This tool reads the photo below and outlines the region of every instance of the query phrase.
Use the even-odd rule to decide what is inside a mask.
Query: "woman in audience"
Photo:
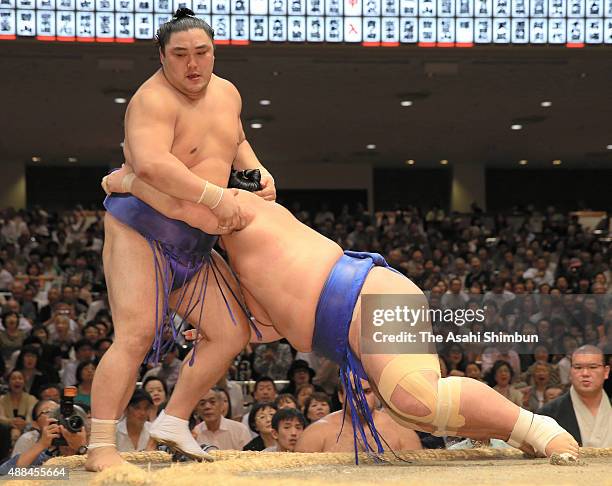
[[[278,410],[285,408],[298,408],[297,402],[295,398],[292,394],[286,393],[282,393],[277,396],[274,402]]]
[[[448,346],[445,350],[444,355],[448,368],[448,374],[451,376],[465,376],[466,359],[463,347],[459,344],[453,343]]]
[[[315,392],[305,401],[304,411],[304,415],[309,424],[313,423],[329,414],[331,411],[331,401],[328,395],[322,392]]]
[[[231,399],[227,390],[223,388],[219,388],[219,395],[221,402],[221,413],[223,417],[228,419],[232,419],[231,414],[232,407],[231,406]]]
[[[305,403],[308,397],[309,397],[314,393],[315,389],[314,385],[310,384],[306,384],[299,386],[296,393],[297,405],[299,410],[303,412]]]
[[[41,387],[49,382],[49,378],[39,367],[39,362],[40,358],[39,349],[32,345],[25,345],[22,349],[16,361],[15,369],[21,371],[25,382],[24,387],[24,391],[34,396],[38,396],[39,391]]]
[[[514,371],[508,362],[503,360],[497,360],[490,371],[487,375],[486,380],[487,384],[514,403],[519,406],[523,406],[523,394],[512,385],[511,384],[514,375]]]
[[[479,364],[475,362],[470,362],[466,365],[465,372],[465,376],[469,378],[475,379],[479,381],[484,381],[482,377],[482,375],[481,368]]]
[[[249,414],[248,423],[251,430],[258,434],[254,439],[244,446],[243,450],[262,451],[277,444],[272,434],[272,418],[277,410],[276,406],[270,402],[263,402],[261,403],[255,403]]]
[[[79,402],[91,406],[91,389],[96,368],[96,364],[90,360],[79,364],[75,373],[77,381],[76,385],[78,388],[78,393],[75,398],[75,402]]]
[[[19,323],[19,316],[16,312],[8,311],[2,314],[2,323],[4,327],[4,330],[0,330],[0,351],[5,361],[9,360],[14,352],[18,350],[22,347],[26,334],[23,330],[18,329]]]
[[[153,422],[161,411],[168,397],[168,392],[166,383],[161,379],[154,376],[150,376],[143,382],[143,389],[152,397],[153,405],[150,410],[148,421]]]
[[[31,412],[38,399],[24,391],[25,385],[25,380],[21,371],[14,370],[9,373],[7,378],[8,386],[8,393],[0,397],[0,422],[11,426],[13,430],[13,439],[16,439],[32,421]]]

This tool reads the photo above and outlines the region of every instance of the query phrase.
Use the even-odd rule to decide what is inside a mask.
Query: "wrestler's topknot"
[[[213,42],[214,40],[214,31],[208,23],[201,19],[195,16],[194,12],[188,8],[180,7],[175,13],[171,20],[161,25],[156,34],[155,38],[157,46],[164,52],[165,50],[165,45],[173,33],[190,30],[191,29],[203,29]]]

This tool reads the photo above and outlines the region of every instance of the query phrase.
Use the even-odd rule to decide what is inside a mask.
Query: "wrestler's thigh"
[[[112,312],[115,332],[115,340],[131,338],[136,334],[143,339],[149,339],[154,335],[155,321],[156,287],[153,254],[148,242],[138,233],[131,228],[121,223],[107,212],[104,220],[105,228],[105,241],[103,251],[103,264],[109,299]]]
[[[232,293],[243,303],[243,299],[237,281],[227,264],[219,254],[213,251],[212,258],[216,266],[215,273],[211,264],[207,277],[207,267],[205,266],[186,284],[186,288],[178,289],[170,294],[170,307],[176,309],[179,315],[184,316],[190,311],[187,321],[196,328],[200,322],[200,329],[205,339],[235,346],[240,342],[240,350],[247,343],[250,336],[248,321],[246,316]],[[200,300],[202,284],[207,279],[205,298]],[[231,319],[228,306],[234,318],[235,324]]]
[[[426,298],[421,290],[410,280],[406,277],[385,267],[374,267],[370,272],[362,288],[361,295],[376,294],[381,295],[404,295],[411,296],[410,303],[414,305],[427,307]],[[349,336],[349,342],[352,350],[359,357],[366,372],[370,378],[378,381],[383,370],[386,366],[397,354],[374,354],[362,353],[361,344],[362,335],[361,330],[362,317],[361,312],[361,296],[355,306]],[[413,330],[420,331],[431,330],[431,325],[420,323]],[[415,350],[407,345],[407,353]],[[412,296],[418,297],[416,300]]]

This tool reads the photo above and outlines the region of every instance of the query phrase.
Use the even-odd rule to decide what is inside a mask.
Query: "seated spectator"
[[[465,368],[465,375],[466,377],[475,379],[479,381],[483,381],[481,369],[479,364],[475,362],[468,362]]]
[[[529,366],[522,376],[522,380],[527,383],[532,384],[533,380],[533,374],[537,363],[546,363],[549,365],[550,379],[550,385],[557,386],[561,385],[558,366],[549,362],[549,355],[548,348],[542,344],[535,347],[534,354],[535,362]]]
[[[287,372],[286,377],[289,381],[289,383],[282,391],[282,393],[288,393],[297,396],[297,391],[300,386],[307,384],[311,384],[316,373],[305,360],[298,359],[293,362]]]
[[[42,430],[48,425],[52,423],[49,418],[59,409],[59,403],[49,400],[39,400],[34,406],[32,410],[32,430],[26,432],[19,437],[13,449],[12,456],[20,454],[31,448],[40,438]]]
[[[157,377],[163,380],[171,391],[177,382],[182,363],[178,358],[179,350],[177,345],[171,347],[163,358],[160,364],[147,371],[143,377],[144,380],[151,376]]]
[[[276,445],[267,448],[262,452],[294,452],[298,441],[302,434],[306,425],[304,415],[295,408],[285,408],[276,412],[272,418],[272,436],[276,441]]]
[[[203,421],[194,428],[192,432],[197,442],[201,445],[214,446],[220,450],[242,450],[245,445],[251,441],[251,436],[246,426],[241,423],[223,417],[222,412],[222,404],[221,395],[224,393],[219,389],[210,390],[200,401],[199,405],[201,409]]]
[[[545,400],[544,402],[545,404],[550,402],[561,396],[564,392],[563,390],[564,389],[559,386],[552,386],[552,385],[547,387],[544,394]]]
[[[529,410],[534,412],[543,406],[546,402],[545,393],[550,384],[550,375],[551,377],[550,366],[548,363],[540,362],[535,362],[532,378],[532,384],[529,390],[529,398],[526,408]]]
[[[53,408],[52,402],[42,402],[37,420],[40,431],[37,440],[26,449],[26,444],[19,445],[19,451],[8,460],[0,465],[0,475],[7,475],[12,468],[19,467],[35,467],[43,464],[52,457],[58,455],[63,456],[82,455],[86,453],[87,436],[85,426],[78,433],[72,433],[65,429],[64,426],[58,424],[56,419],[52,419],[48,418],[49,413]],[[57,447],[53,445],[53,440],[61,437],[65,440],[66,445]],[[32,440],[33,436],[26,439],[29,444]]]
[[[441,307],[444,309],[464,309],[470,297],[462,290],[463,284],[461,278],[451,278],[449,289],[441,298]]]
[[[41,386],[49,382],[49,378],[39,367],[40,350],[32,345],[25,345],[22,349],[16,361],[15,369],[20,370],[25,380],[24,391],[34,396],[38,396]]]
[[[65,315],[58,315],[52,319],[52,324],[48,327],[49,333],[49,343],[56,346],[60,349],[61,353],[63,359],[69,359],[69,352],[76,340],[76,333],[70,330],[71,322],[69,317]]]
[[[6,311],[15,312],[18,316],[18,328],[26,333],[26,334],[31,331],[33,321],[29,320],[21,311],[21,306],[20,302],[14,298],[9,298],[6,303]]]
[[[230,418],[234,420],[241,421],[245,413],[244,401],[245,402],[243,390],[241,385],[235,381],[231,380],[227,375],[217,382],[217,387],[224,391],[224,393],[227,397],[229,409],[227,415],[224,413],[225,418]],[[244,425],[248,428],[247,424]]]
[[[100,333],[98,328],[94,323],[89,323],[83,327],[81,332],[82,338],[88,341],[93,347],[100,337]]]
[[[253,397],[254,401],[253,406],[258,403],[263,403],[274,402],[277,395],[277,390],[274,381],[269,377],[260,377],[255,383],[253,393]],[[242,423],[247,426],[252,430],[250,419],[250,415],[251,407],[242,419]]]
[[[507,361],[499,360],[494,363],[493,367],[486,377],[485,380],[488,385],[517,405],[522,406],[523,404],[523,394],[511,384],[515,372]]]
[[[56,329],[55,331],[56,319],[61,316],[68,319],[68,331],[69,337],[72,342],[76,342],[79,338],[80,334],[80,329],[76,321],[76,316],[74,306],[66,302],[61,300],[55,303],[50,320],[42,323],[49,329],[51,342],[52,341],[56,340]]]
[[[315,391],[314,385],[310,384],[305,384],[299,386],[296,393],[296,396],[298,408],[303,414],[306,401]]]
[[[342,410],[332,413],[308,426],[300,438],[296,447],[296,452],[354,452],[354,433],[352,411],[350,406],[346,411]],[[421,442],[415,432],[396,423],[387,412],[376,408],[377,399],[367,380],[360,380],[367,401],[367,405],[379,434],[384,440],[384,444],[395,451],[421,449]],[[364,417],[360,414],[357,418],[363,426],[368,443],[377,450],[375,443]],[[345,393],[341,384],[338,393],[339,402],[345,404]],[[359,449],[363,451],[365,446],[359,434],[357,438]]]
[[[151,424],[148,420],[150,409],[153,405],[151,397],[147,392],[141,389],[136,389],[133,394],[130,400],[123,419],[118,422],[116,436],[117,442],[117,450],[120,452],[125,452],[149,450],[156,450],[155,442],[149,437],[149,431]]]
[[[11,270],[13,269],[12,265],[6,262],[0,258],[0,290],[8,290],[10,286],[14,281],[14,277]]]
[[[42,386],[39,391],[39,400],[50,400],[60,404],[61,396],[62,392],[58,384],[49,383]]]
[[[8,387],[8,393],[0,397],[0,422],[10,425],[15,431],[15,435],[20,435],[24,430],[32,421],[32,409],[36,402],[36,398],[24,391],[25,385],[25,380],[22,372],[16,370],[12,370],[7,377]]]
[[[247,450],[262,451],[267,448],[274,446],[276,442],[272,434],[271,420],[277,410],[275,406],[272,402],[259,402],[254,404],[248,416],[249,429],[258,435],[245,445],[243,450]]]
[[[153,403],[153,407],[151,407],[148,420],[152,422],[157,418],[168,397],[168,391],[165,382],[159,378],[151,376],[144,380],[142,388],[151,396]]]
[[[571,357],[573,353],[578,347],[578,342],[575,337],[567,333],[562,337],[562,345],[565,352],[565,356],[557,363],[561,384],[566,385],[570,384],[571,364]]]
[[[49,331],[42,325],[37,325],[32,328],[30,339],[38,339],[41,344],[41,363],[45,370],[49,374],[49,378],[54,381],[59,381],[59,376],[58,372],[62,366],[62,352],[58,346],[49,343]]]
[[[42,323],[46,322],[51,319],[52,315],[52,310],[56,303],[60,301],[61,293],[59,287],[55,286],[49,288],[47,292],[47,304],[41,307],[38,316],[38,322]]]
[[[227,390],[223,388],[219,388],[219,395],[221,403],[221,409],[222,417],[232,420],[231,413],[231,399]]]
[[[285,378],[293,359],[290,346],[287,343],[275,342],[258,345],[255,350],[255,355],[253,363],[253,368],[258,376],[268,376],[275,380],[281,380]]]
[[[74,385],[78,387],[78,393],[75,398],[75,402],[79,402],[91,407],[91,392],[94,376],[96,369],[96,364],[92,361],[80,363],[76,371],[76,382]]]
[[[329,414],[331,411],[331,401],[328,395],[322,392],[314,392],[306,401],[304,407],[304,415],[310,425],[313,423]]]
[[[94,352],[93,347],[90,342],[84,339],[82,339],[74,344],[75,358],[76,359],[65,362],[61,373],[63,386],[73,386],[77,381],[77,368],[83,363],[88,363],[92,361],[94,357]]]
[[[274,402],[278,410],[285,408],[298,408],[296,399],[293,395],[286,393],[282,393],[277,396]]]
[[[485,375],[490,371],[494,364],[496,362],[501,360],[507,362],[512,369],[513,373],[513,377],[520,375],[521,371],[520,359],[518,353],[513,349],[511,349],[512,345],[513,344],[500,342],[486,348],[484,350],[481,357],[482,361],[482,371]]]
[[[24,339],[26,338],[26,332],[22,330],[18,329],[19,321],[19,316],[16,312],[8,311],[2,314],[2,323],[4,327],[4,330],[0,330],[0,351],[4,360],[9,360],[14,351],[18,350],[22,347]]]
[[[591,345],[585,345],[575,350],[571,356],[570,383],[570,391],[543,406],[538,413],[552,417],[576,439],[581,447],[612,447],[612,408],[609,397],[603,392],[603,382],[608,378],[610,371],[610,366],[605,363],[603,352],[598,348]]]
[[[461,345],[455,343],[451,343],[444,351],[444,355],[448,368],[448,372],[449,376],[465,376],[465,370],[467,359],[466,361],[465,353]]]

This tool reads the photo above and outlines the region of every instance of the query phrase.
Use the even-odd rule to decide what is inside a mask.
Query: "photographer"
[[[33,416],[36,429],[23,435],[15,445],[14,455],[0,466],[0,475],[6,475],[12,468],[21,467],[39,466],[55,455],[67,456],[86,453],[87,440],[85,427],[81,427],[80,432],[72,433],[63,426],[59,424],[57,419],[51,417],[57,414],[59,405],[52,401],[41,400],[33,407]],[[61,438],[66,445],[60,445],[57,440]]]

